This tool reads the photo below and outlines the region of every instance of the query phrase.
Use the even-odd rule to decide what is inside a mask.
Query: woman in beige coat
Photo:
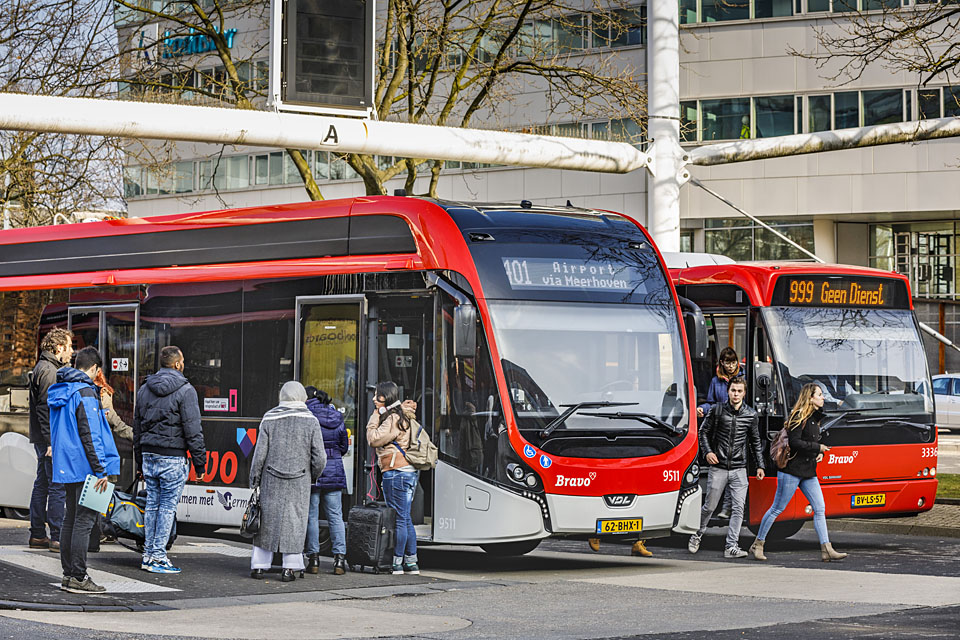
[[[420,473],[406,461],[405,452],[409,447],[415,416],[415,404],[400,402],[398,385],[390,381],[378,384],[374,398],[375,409],[366,426],[367,442],[376,449],[377,458],[382,474],[383,495],[387,503],[397,513],[393,569],[393,575],[419,574],[415,529],[411,517],[411,507]]]

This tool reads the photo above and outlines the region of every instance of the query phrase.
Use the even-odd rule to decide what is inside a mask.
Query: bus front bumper
[[[648,495],[636,495],[628,506],[609,507],[603,496],[575,496],[547,494],[546,498],[551,518],[553,534],[579,536],[598,535],[598,527],[602,521],[642,521],[639,531],[630,531],[624,534],[642,538],[664,537],[675,533],[691,533],[696,531],[699,525],[701,494],[698,486],[695,491],[686,493],[682,503],[678,503],[681,493],[677,491]]]

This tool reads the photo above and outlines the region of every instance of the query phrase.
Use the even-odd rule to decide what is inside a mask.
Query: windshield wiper
[[[596,401],[592,402],[583,402],[571,405],[569,404],[560,405],[558,406],[568,408],[544,427],[540,434],[540,438],[545,438],[562,425],[573,414],[582,409],[592,409],[619,406],[627,406],[639,404],[635,402],[619,402]]]
[[[893,416],[875,415],[856,418],[861,412],[865,412],[883,410],[896,410],[896,407],[873,407],[875,408],[851,409],[840,412],[825,426],[820,431],[825,432],[842,421],[854,425],[879,421],[884,420],[889,424],[896,424],[902,426],[907,426],[919,430],[926,431],[930,429],[929,425],[925,425],[907,420],[898,416]]]
[[[600,417],[611,419],[633,419],[644,423],[670,432],[676,435],[682,435],[686,433],[686,429],[683,429],[669,423],[649,413],[627,413],[619,412],[584,413],[585,416]]]

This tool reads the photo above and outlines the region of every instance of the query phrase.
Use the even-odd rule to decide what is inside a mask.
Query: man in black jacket
[[[37,472],[30,503],[30,531],[28,544],[30,548],[46,548],[54,552],[60,552],[60,534],[65,508],[65,487],[53,479],[48,399],[47,394],[50,386],[56,383],[57,371],[70,362],[73,352],[73,334],[66,329],[56,328],[46,334],[41,342],[41,352],[30,378],[29,393],[30,441],[34,446],[38,461]],[[49,539],[46,531],[49,523]]]
[[[167,559],[166,547],[172,528],[178,504],[189,472],[188,450],[198,479],[202,481],[206,463],[206,454],[197,393],[183,374],[184,356],[177,346],[167,346],[160,351],[160,370],[148,377],[138,391],[133,430],[133,443],[137,464],[145,480],[147,492],[144,522],[145,538],[141,569],[154,573],[175,574],[181,571]]]
[[[744,403],[745,383],[743,376],[730,380],[728,391],[728,402],[715,405],[710,411],[701,425],[699,435],[700,449],[709,465],[706,495],[701,512],[700,529],[689,539],[688,550],[695,554],[699,549],[703,533],[728,484],[732,495],[732,509],[724,551],[724,558],[742,558],[748,555],[738,545],[748,484],[747,471],[747,448],[752,452],[756,462],[758,479],[764,479],[763,457],[758,427],[758,413]]]

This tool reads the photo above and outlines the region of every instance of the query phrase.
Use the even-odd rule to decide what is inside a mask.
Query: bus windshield
[[[591,403],[589,407],[576,410],[554,428],[565,433],[590,431],[595,434],[629,431],[678,437],[686,430],[686,369],[675,309],[665,305],[624,305],[534,301],[489,301],[489,307],[514,413],[521,431],[539,431],[545,428],[571,405]]]
[[[763,309],[764,318],[779,365],[789,406],[794,406],[803,384],[817,381],[823,389],[825,400],[824,408],[828,413],[867,411],[864,416],[880,415],[929,414],[933,408],[924,349],[912,312],[907,309],[824,308],[815,307],[772,307]]]

